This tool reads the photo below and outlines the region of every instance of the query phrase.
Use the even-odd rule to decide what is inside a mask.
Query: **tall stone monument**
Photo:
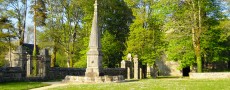
[[[89,44],[89,51],[87,53],[87,66],[85,74],[85,76],[71,76],[67,75],[63,81],[68,82],[74,82],[88,83],[96,82],[94,83],[109,82],[119,82],[124,80],[123,76],[122,75],[114,76],[104,75],[102,65],[102,56],[101,47],[100,36],[100,32],[98,28],[98,14],[97,9],[98,3],[97,5],[97,0],[95,0],[94,9],[94,14],[92,23],[92,27],[91,32]]]
[[[89,44],[89,51],[87,53],[87,66],[85,74],[86,77],[97,77],[103,75],[102,70],[103,72],[102,67],[102,56],[101,47],[100,36],[100,32],[98,28],[98,14],[97,9],[98,3],[97,5],[97,0],[95,0],[94,9],[94,14],[92,23],[92,27],[91,32]]]

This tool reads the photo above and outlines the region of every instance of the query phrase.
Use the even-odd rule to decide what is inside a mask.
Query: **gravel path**
[[[63,86],[61,87],[69,85],[71,83],[64,83],[60,81],[61,82],[44,82],[42,83],[50,84],[51,84],[51,85],[38,88],[30,89],[31,90],[46,90],[52,88],[58,87]]]

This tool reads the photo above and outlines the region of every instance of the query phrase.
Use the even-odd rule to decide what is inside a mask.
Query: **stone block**
[[[84,80],[84,82],[87,83],[91,83],[95,81],[95,78],[91,77],[86,77],[85,75]]]
[[[104,81],[104,77],[98,76],[100,77],[95,77],[95,82],[98,83],[103,83]]]
[[[112,82],[112,77],[111,76],[105,75],[104,78],[104,82]]]
[[[221,79],[230,78],[230,72],[208,72],[206,73],[189,73],[189,77],[192,79]]]
[[[118,82],[119,80],[118,76],[113,76],[113,80],[111,81],[115,82]]]
[[[123,81],[124,80],[124,76],[122,75],[118,75],[118,81]]]

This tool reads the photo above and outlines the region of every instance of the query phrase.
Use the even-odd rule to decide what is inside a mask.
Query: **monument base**
[[[110,76],[106,75],[104,76],[93,77],[81,76],[66,76],[64,80],[62,81],[65,82],[70,82],[85,83],[100,83],[115,82],[120,82],[124,81],[124,79],[123,75],[114,76]]]

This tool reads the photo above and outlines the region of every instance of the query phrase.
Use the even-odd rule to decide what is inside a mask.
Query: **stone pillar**
[[[124,60],[121,61],[121,68],[125,68],[127,76],[124,76],[125,78],[130,79],[130,68],[129,67],[131,66],[128,66],[128,65],[130,61]],[[129,69],[128,68],[129,68]],[[128,71],[129,70],[129,71]],[[129,73],[128,73],[129,72]]]
[[[129,71],[131,71],[129,66],[128,68],[127,66],[127,79],[130,79],[131,75],[131,72]]]
[[[21,67],[23,69],[21,70],[26,70],[26,68],[27,60],[26,62],[27,57],[27,53],[24,47],[23,49],[23,46],[19,46],[18,49],[19,60],[18,61],[18,67]]]
[[[132,70],[131,66],[132,62],[128,60],[122,60],[121,64],[121,68],[125,68],[127,73],[127,79],[131,79],[131,68]]]
[[[50,64],[51,59],[49,53],[47,49],[43,49],[45,50],[42,50],[41,54],[42,58],[42,66],[41,64],[42,68],[41,66],[42,70],[42,73],[41,73],[43,77],[46,77],[47,76],[49,72]]]
[[[147,75],[146,73],[148,79],[149,78],[151,77],[151,67],[148,63],[147,66],[147,73],[146,71]]]
[[[132,55],[129,53],[128,52],[127,59],[128,61],[132,61]]]
[[[121,68],[126,68],[127,66],[126,67],[126,62],[127,61],[123,60],[121,62]]]
[[[31,76],[32,70],[32,62],[31,64],[32,60],[32,56],[28,54],[27,57],[27,63],[26,67],[27,65],[26,74],[27,77]]]
[[[152,72],[152,76],[153,78],[157,78],[158,74],[158,69],[156,64],[154,62]]]
[[[133,59],[134,61],[134,79],[138,79],[138,56],[136,54]]]

